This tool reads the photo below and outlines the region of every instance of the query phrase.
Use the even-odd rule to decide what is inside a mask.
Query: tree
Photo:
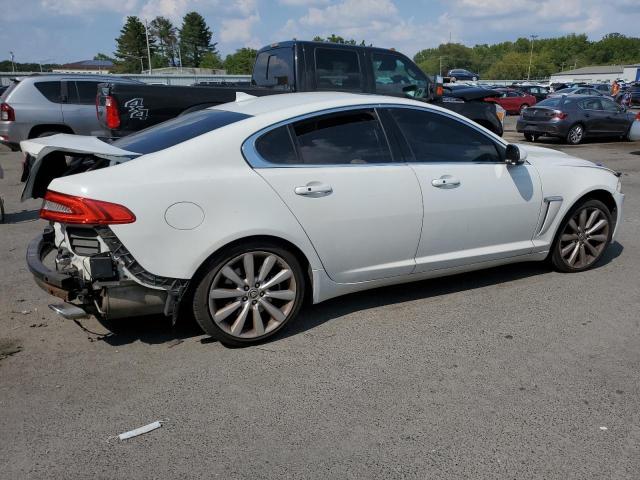
[[[315,36],[312,41],[316,41],[325,42],[342,44],[351,45],[355,45],[366,46],[366,42],[363,40],[358,44],[355,39],[351,39],[347,40],[340,36],[331,33],[331,36],[324,38],[320,36]]]
[[[196,12],[189,12],[184,16],[182,28],[180,30],[180,43],[182,59],[185,66],[195,67],[199,67],[202,60],[202,56],[207,52],[217,54],[216,43],[211,44],[212,33],[202,16]]]
[[[223,69],[223,62],[218,53],[209,52],[205,52],[202,57],[200,64],[200,68],[219,69]]]
[[[158,16],[149,23],[149,32],[158,43],[158,54],[165,59],[165,65],[176,66],[175,49],[177,42],[177,30],[170,20],[162,16]]]
[[[93,58],[93,60],[102,60],[114,62],[114,58],[111,57],[103,53],[99,52]]]
[[[122,73],[141,73],[142,69],[149,67],[149,62],[147,58],[147,42],[146,38],[145,27],[138,17],[134,16],[128,16],[125,23],[120,32],[120,36],[116,39],[117,47],[115,55],[118,60],[116,67],[116,71]],[[153,56],[155,50],[155,46],[153,42],[153,38],[149,38],[150,44],[150,49]]]
[[[228,54],[224,62],[224,67],[229,74],[251,74],[257,53],[257,50],[250,48],[242,48],[237,50],[234,54]]]

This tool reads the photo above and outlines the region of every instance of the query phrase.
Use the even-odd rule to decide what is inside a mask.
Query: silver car
[[[13,83],[0,97],[0,143],[7,145],[13,150],[18,150],[20,141],[27,139],[52,135],[58,133],[66,133],[101,136],[107,134],[97,120],[95,102],[98,84],[105,82],[141,83],[136,81],[112,76],[86,75],[39,75],[15,79]]]

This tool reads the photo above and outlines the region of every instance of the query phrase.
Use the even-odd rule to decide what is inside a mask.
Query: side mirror
[[[505,163],[512,165],[518,165],[523,164],[527,156],[526,151],[522,151],[517,145],[513,144],[508,144],[506,148],[505,159]]]

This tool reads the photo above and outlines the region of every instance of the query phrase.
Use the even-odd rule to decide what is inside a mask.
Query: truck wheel
[[[306,283],[302,268],[296,256],[274,243],[263,241],[250,241],[224,250],[210,259],[205,266],[206,271],[196,288],[193,299],[193,310],[196,320],[205,332],[227,346],[245,346],[261,342],[274,335],[296,316],[303,302]]]

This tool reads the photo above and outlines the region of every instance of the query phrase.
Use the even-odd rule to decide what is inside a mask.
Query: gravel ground
[[[45,226],[37,217],[38,201],[18,203],[20,154],[0,151],[0,164],[6,173],[0,187],[8,217],[0,230],[0,479],[142,478],[260,478],[615,479],[640,479],[640,143],[608,142],[569,147],[547,139],[543,143],[622,171],[626,196],[625,219],[618,243],[611,246],[604,261],[593,271],[571,275],[551,272],[542,264],[524,264],[355,294],[304,309],[297,323],[278,339],[258,347],[231,350],[206,338],[187,321],[174,328],[163,318],[126,319],[106,327],[92,319],[77,324],[57,318],[46,306],[52,300],[33,283],[24,263],[25,244]],[[156,420],[162,420],[163,428],[121,443],[113,436]],[[517,141],[513,116],[507,120],[506,138]]]

